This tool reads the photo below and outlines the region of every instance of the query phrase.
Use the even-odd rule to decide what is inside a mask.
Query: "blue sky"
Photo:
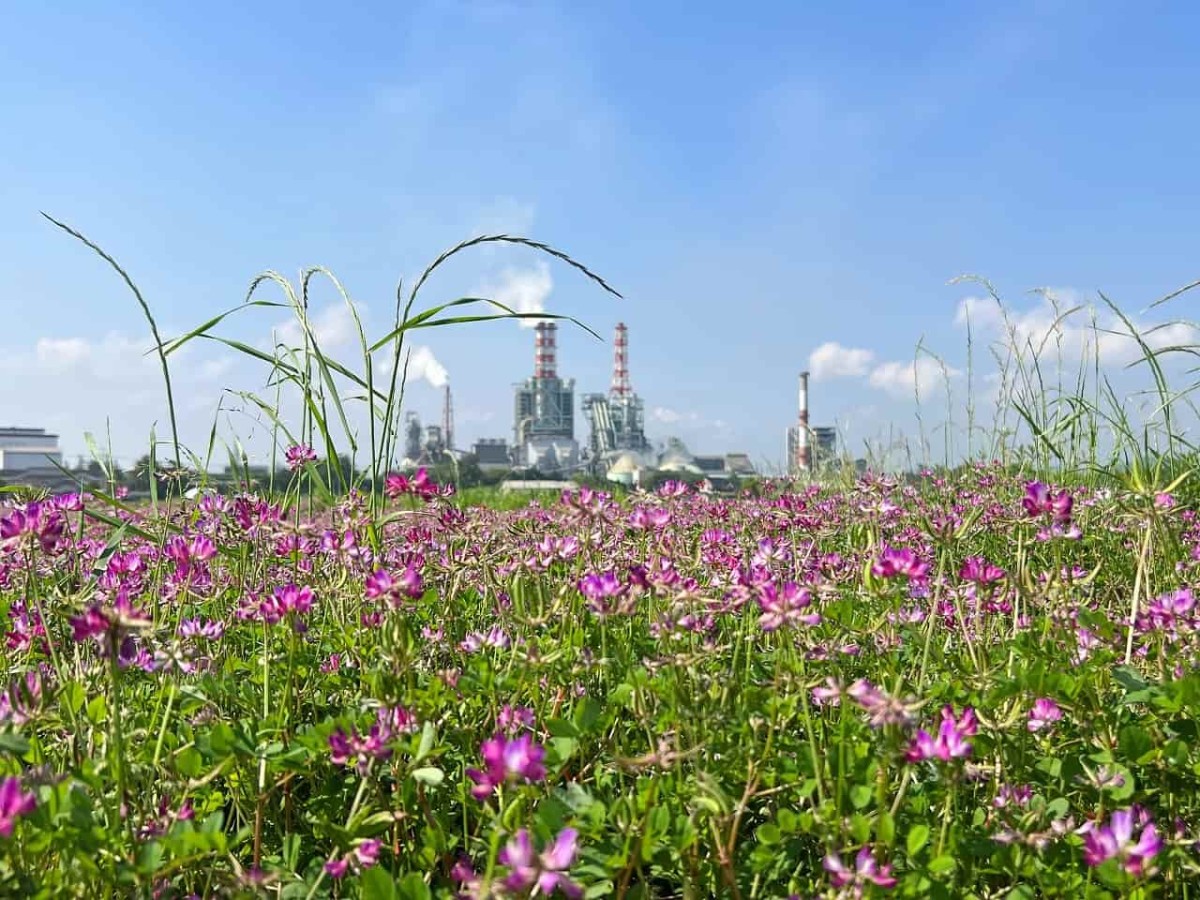
[[[962,394],[966,345],[960,310],[979,288],[946,282],[965,271],[989,277],[1031,334],[1046,318],[1034,288],[1053,285],[1070,301],[1103,291],[1132,313],[1197,276],[1200,195],[1195,146],[1200,67],[1192,45],[1200,20],[1195,4],[1090,2],[892,4],[524,3],[496,1],[399,4],[56,4],[11,4],[0,39],[0,262],[6,325],[0,336],[0,421],[56,428],[69,455],[84,453],[83,432],[110,432],[119,459],[143,453],[152,422],[165,435],[165,412],[139,309],[102,262],[37,216],[41,209],[83,230],[117,257],[141,286],[166,333],[177,334],[240,300],[256,272],[325,264],[346,284],[375,335],[386,329],[395,285],[459,239],[493,229],[525,234],[563,248],[603,274],[627,299],[610,299],[567,268],[519,250],[486,250],[461,259],[428,285],[427,303],[488,289],[496,296],[580,317],[608,339],[617,320],[630,325],[632,383],[647,402],[652,436],[681,435],[695,451],[746,450],[762,463],[779,463],[784,429],[794,418],[796,373],[813,368],[812,421],[841,426],[853,449],[892,422],[911,428],[914,350],[919,340],[943,355]],[[410,407],[436,422],[443,376],[453,385],[461,438],[511,434],[511,386],[532,369],[532,332],[508,322],[422,335],[424,373],[409,388]],[[202,447],[223,388],[261,389],[267,373],[209,344],[180,357],[176,368],[184,440]],[[567,327],[560,331],[560,369],[585,391],[607,389],[612,348]],[[318,290],[315,311],[335,351],[354,351],[332,290]],[[260,309],[230,323],[226,335],[267,342],[284,317]],[[222,425],[254,443],[251,420],[235,415]],[[983,338],[999,321],[978,306]]]

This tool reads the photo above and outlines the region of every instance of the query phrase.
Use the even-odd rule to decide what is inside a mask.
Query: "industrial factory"
[[[584,393],[580,401],[588,431],[586,443],[581,444],[575,434],[575,380],[558,374],[557,324],[543,321],[534,328],[534,355],[532,375],[514,386],[512,444],[501,438],[481,438],[470,447],[470,456],[483,472],[555,478],[584,474],[632,487],[647,485],[655,477],[666,476],[690,480],[706,479],[717,489],[757,473],[747,454],[693,455],[679,438],[669,437],[656,447],[645,434],[645,402],[632,388],[629,364],[629,329],[619,322],[614,333],[612,375],[607,393]],[[786,430],[786,457],[790,476],[810,478],[837,456],[837,436],[834,428],[809,426],[808,371],[800,374],[797,422]],[[444,389],[442,424],[423,427],[414,412],[405,415],[405,466],[436,464],[461,455],[454,443],[452,396],[448,384]]]

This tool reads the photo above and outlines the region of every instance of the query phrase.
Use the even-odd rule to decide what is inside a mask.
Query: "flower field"
[[[0,513],[0,599],[6,611],[7,684],[0,702],[0,893],[6,896],[565,897],[1191,897],[1200,878],[1200,759],[1197,612],[1191,588],[1200,556],[1200,525],[1183,485],[1102,490],[1031,483],[996,466],[976,465],[903,483],[872,475],[839,487],[787,486],[724,498],[673,484],[620,499],[584,488],[513,512],[465,507],[423,475],[388,477],[386,498],[351,494],[327,512],[309,512],[297,495],[174,498],[137,511],[108,496],[75,495],[8,503]],[[288,456],[299,478],[316,456],[303,447]]]

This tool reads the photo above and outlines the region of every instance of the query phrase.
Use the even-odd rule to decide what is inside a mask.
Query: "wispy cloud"
[[[847,348],[836,342],[826,342],[815,349],[809,356],[809,369],[814,379],[821,380],[845,377],[860,377],[866,374],[875,356],[872,351],[860,348]]]
[[[324,307],[309,315],[309,325],[322,350],[342,348],[350,344],[357,336],[357,327],[350,309],[343,303],[336,303]],[[277,340],[291,347],[303,346],[304,340],[303,331],[299,322],[294,318],[278,323],[275,331]],[[366,306],[355,302],[355,308],[360,318],[366,319]]]
[[[961,374],[957,369],[947,366],[944,372],[939,362],[927,357],[921,357],[908,362],[889,361],[876,366],[869,373],[868,382],[872,387],[882,390],[896,397],[913,398],[916,393],[925,396],[943,388],[947,378],[954,378]]]
[[[554,284],[548,264],[540,261],[530,268],[505,268],[495,282],[486,282],[480,289],[480,295],[492,299],[520,313],[535,314],[544,312],[546,301],[553,289]],[[540,320],[531,318],[518,320],[522,328],[531,328]]]
[[[1080,289],[1056,288],[1042,291],[1037,302],[1023,309],[1002,307],[994,298],[966,297],[957,305],[955,323],[964,328],[969,324],[972,330],[1024,354],[1033,352],[1061,357],[1068,362],[1098,356],[1102,364],[1123,365],[1139,359],[1143,352],[1120,318],[1106,307],[1096,305]],[[1150,322],[1131,317],[1132,325],[1152,350],[1200,342],[1200,330],[1189,323],[1168,321]]]

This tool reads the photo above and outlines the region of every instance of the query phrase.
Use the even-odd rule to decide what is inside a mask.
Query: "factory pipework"
[[[812,471],[811,461],[808,396],[808,387],[809,373],[805,371],[800,374],[799,384],[797,442],[796,440],[797,454],[796,464],[799,471],[804,472]]]

